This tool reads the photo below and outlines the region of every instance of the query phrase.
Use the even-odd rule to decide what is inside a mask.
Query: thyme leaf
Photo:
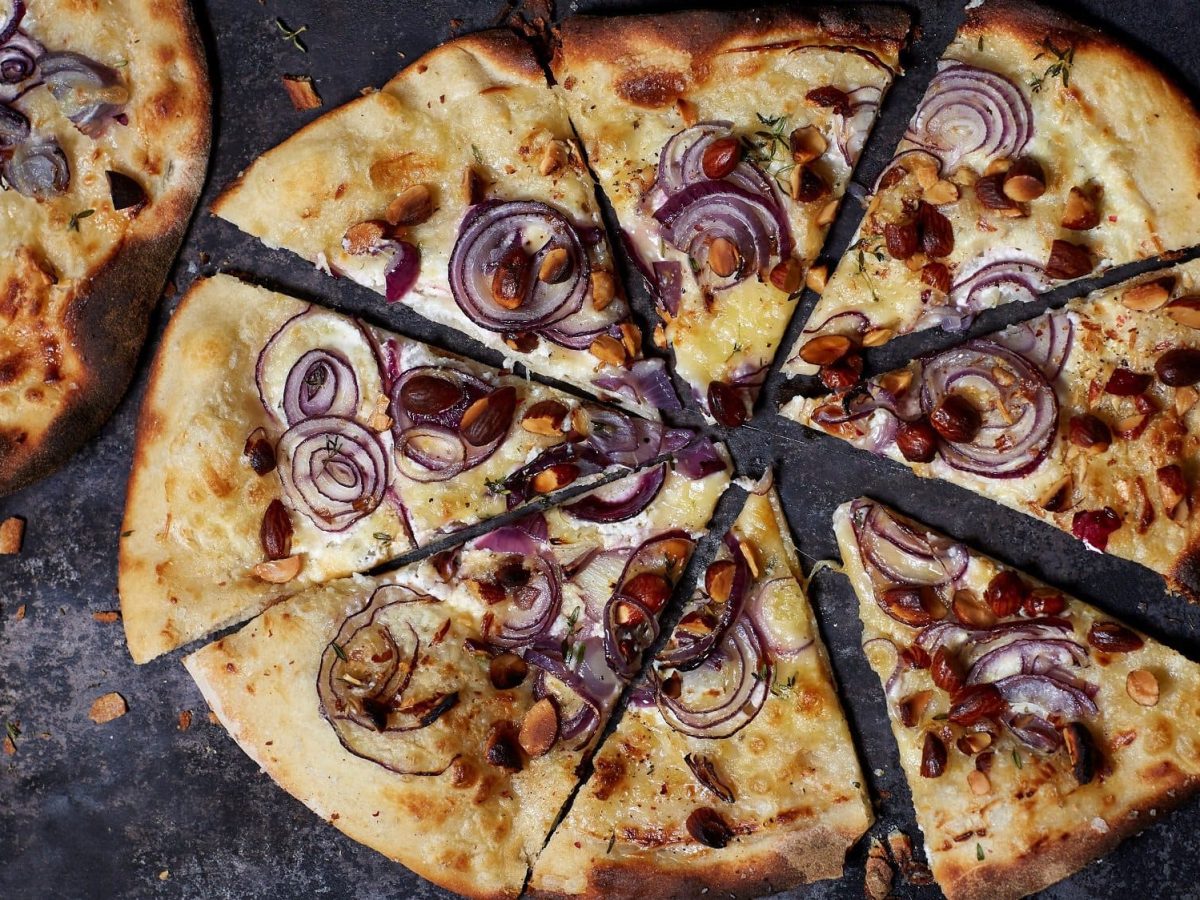
[[[80,220],[87,218],[93,215],[95,211],[94,209],[85,209],[71,215],[67,228],[71,231],[80,231],[79,224]]]
[[[1040,92],[1047,83],[1057,77],[1061,78],[1064,87],[1069,87],[1070,74],[1074,59],[1075,47],[1072,43],[1061,49],[1055,46],[1049,37],[1045,37],[1040,43],[1042,50],[1035,56],[1035,60],[1053,57],[1054,61],[1045,70],[1040,76],[1036,76],[1029,82],[1029,86],[1034,93]]]
[[[331,645],[337,657],[342,661],[348,661],[348,657],[345,652],[343,647],[334,641]]]
[[[281,18],[276,18],[275,23],[282,34],[282,39],[290,42],[294,48],[302,52],[307,53],[307,48],[300,39],[300,35],[308,30],[308,25],[303,25],[298,28],[294,29],[289,28]]]

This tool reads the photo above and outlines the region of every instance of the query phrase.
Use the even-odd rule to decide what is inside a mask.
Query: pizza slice
[[[108,418],[127,388],[144,341],[150,317],[201,190],[209,151],[211,98],[203,50],[189,4],[181,0],[111,0],[102,4],[47,0],[0,0],[0,276],[0,496],[16,490],[63,464]]]
[[[654,417],[658,410],[680,407],[661,360],[643,359],[641,338],[615,270],[591,180],[560,102],[550,88],[529,44],[507,31],[490,31],[450,41],[411,64],[381,89],[326,114],[256,161],[213,205],[214,212],[270,246],[292,250],[325,271],[354,280],[434,321],[460,331],[538,373],[561,380]]]
[[[1120,265],[1200,243],[1200,228],[1190,202],[1200,191],[1200,118],[1189,99],[1153,64],[1110,37],[1026,0],[988,0],[968,7],[965,22],[944,55],[891,163],[881,173],[856,237],[823,292],[784,370],[792,374],[821,372],[828,387],[844,386],[861,369],[860,348],[882,345],[896,335],[937,326],[964,331],[978,311],[1014,301],[1027,301],[1052,287]]]
[[[893,7],[858,7],[689,12],[612,18],[579,16],[564,21],[552,69],[590,163],[619,219],[629,250],[656,297],[663,328],[660,342],[672,348],[676,370],[711,417],[729,427],[746,421],[791,316],[808,267],[816,257],[893,75],[910,25],[908,15]]]
[[[120,552],[120,588],[125,628],[132,656],[139,662],[255,614],[275,599],[319,582],[360,572],[540,497],[622,467],[635,468],[690,442],[695,435],[601,406],[224,275],[198,281],[175,312],[156,358],[139,426]],[[681,453],[680,465],[697,476],[726,465],[703,438]]]
[[[1032,894],[1072,874],[1195,793],[1200,781],[1200,666],[1096,609],[1040,583],[871,500],[861,498],[837,509],[834,522],[844,564],[858,598],[866,656],[883,683],[891,722],[933,875],[949,900],[1006,900]]]
[[[1140,563],[1164,576],[1170,589],[1200,600],[1200,523],[1193,498],[1198,463],[1196,438],[1200,417],[1196,404],[1200,367],[1200,261],[1194,261],[1071,301],[1065,308],[917,360],[833,397],[791,400],[782,414],[905,464],[919,475],[944,479],[1070,532],[1089,546]]]
[[[215,713],[241,747],[280,785],[342,831],[448,889],[473,897],[517,897],[561,807],[578,781],[577,769],[605,724],[616,698],[657,631],[657,619],[730,477],[724,470],[695,478],[662,465],[378,579],[356,577],[316,586],[267,610],[239,632],[207,646],[183,661]]]
[[[846,851],[865,832],[873,818],[862,775],[777,494],[773,489],[750,495],[678,627],[652,667],[651,678],[636,688],[617,728],[594,759],[594,770],[535,866],[530,885],[534,897],[603,897],[608,895],[689,898],[708,892],[724,897],[758,896],[841,874]]]

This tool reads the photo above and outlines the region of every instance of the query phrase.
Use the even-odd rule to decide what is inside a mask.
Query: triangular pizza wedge
[[[638,669],[642,652],[657,632],[657,619],[730,477],[724,469],[695,479],[663,465],[567,503],[375,580],[358,576],[309,589],[270,608],[240,631],[206,647],[183,661],[217,716],[242,748],[280,785],[346,834],[450,889],[471,897],[515,897],[578,777],[577,770],[608,718],[622,686]]]
[[[822,293],[784,369],[792,374],[821,371],[832,388],[860,365],[859,348],[882,345],[894,336],[932,327],[963,331],[979,311],[1014,301],[1027,301],[1052,287],[1115,266],[1200,244],[1196,199],[1200,192],[1200,117],[1191,101],[1155,65],[1109,36],[1026,0],[990,0],[968,5],[965,22],[946,51],[892,161],[879,176],[858,234]]]
[[[873,822],[863,778],[814,615],[805,595],[804,578],[774,488],[750,495],[678,627],[653,666],[652,677],[636,688],[617,728],[597,753],[591,775],[535,866],[530,884],[532,897],[621,897],[690,898],[711,891],[713,896],[758,896],[841,875],[846,852]]]
[[[253,163],[213,205],[214,212],[270,246],[288,249],[332,274],[354,280],[440,324],[454,328],[543,375],[559,379],[654,417],[658,410],[680,406],[661,360],[643,359],[641,334],[631,317],[602,224],[594,188],[559,98],[552,92],[529,44],[507,31],[488,31],[450,41],[410,64],[382,88],[323,115]]]
[[[858,596],[865,655],[883,683],[892,726],[933,874],[949,900],[1008,900],[1034,893],[1072,874],[1195,793],[1200,781],[1200,666],[1094,607],[1067,596],[871,500],[862,498],[839,507],[833,520],[846,571]]]
[[[132,655],[139,662],[255,614],[275,599],[313,584],[364,570],[545,495],[620,467],[634,468],[692,441],[693,433],[643,420],[373,327],[343,315],[224,276],[199,280],[175,312],[156,358],[139,427],[120,552],[120,588],[125,628]],[[682,454],[681,465],[696,474],[725,465],[703,439]]]
[[[1198,473],[1197,434],[1200,424],[1196,385],[1200,380],[1200,263],[1195,261],[1134,279],[1002,331],[925,357],[831,397],[791,400],[782,414],[908,465],[918,475],[944,479],[1059,527],[1086,542],[1089,547],[1141,563],[1164,576],[1171,589],[1200,600],[1200,525],[1193,494]]]
[[[910,18],[896,7],[863,7],[715,10],[611,18],[579,16],[565,20],[551,68],[601,186],[616,211],[629,250],[657,298],[664,343],[673,349],[676,370],[709,415],[726,426],[740,425],[747,418],[792,314],[807,268],[816,257],[898,64]]]

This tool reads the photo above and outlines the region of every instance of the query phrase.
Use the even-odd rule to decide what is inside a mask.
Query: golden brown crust
[[[171,149],[173,185],[137,216],[113,250],[74,286],[66,309],[65,336],[81,359],[82,378],[78,387],[58,410],[52,424],[39,440],[16,441],[0,433],[0,496],[16,490],[58,469],[106,421],[129,385],[148,328],[149,320],[170,266],[182,240],[204,180],[211,139],[211,97],[206,60],[189,4],[180,0],[151,5],[145,12],[146,20],[160,19],[156,26],[169,28],[176,38],[170,63],[186,74],[180,81],[190,90],[179,90],[157,105],[155,115],[174,122],[163,124],[163,130],[179,122],[187,137]]]
[[[1024,854],[1015,858],[982,862],[975,866],[961,867],[952,862],[936,871],[937,880],[948,900],[997,900],[1001,897],[1019,898],[1037,892],[1066,878],[1110,852],[1122,841],[1152,824],[1151,812],[1160,813],[1176,808],[1192,797],[1200,787],[1200,778],[1186,775],[1172,767],[1170,782],[1161,785],[1157,799],[1127,806],[1120,821],[1107,823],[1104,830],[1098,830],[1087,822],[1081,822],[1074,830],[1053,835],[1045,834]],[[999,884],[1004,886],[1002,895],[997,893]]]
[[[777,49],[787,44],[804,41],[829,46],[844,44],[871,52],[884,65],[894,71],[898,65],[898,55],[908,33],[910,18],[901,9],[870,5],[858,7],[814,8],[782,7],[731,11],[699,10],[657,15],[640,15],[615,18],[583,15],[567,19],[561,27],[561,41],[550,66],[560,80],[568,56],[573,66],[596,62],[628,71],[628,77],[617,79],[619,93],[625,84],[623,98],[634,104],[649,107],[666,106],[687,90],[690,81],[703,81],[710,60],[720,53],[745,52],[758,47]],[[674,54],[688,56],[689,72],[645,66],[641,61]]]
[[[594,900],[609,897],[639,897],[656,900],[688,900],[706,894],[731,898],[746,898],[777,893],[803,883],[838,877],[842,874],[846,852],[860,837],[860,833],[830,829],[823,825],[815,825],[800,831],[777,833],[748,845],[739,858],[725,856],[700,860],[633,857],[611,860],[598,855],[592,857],[587,874],[587,889],[582,895],[532,889],[525,895],[540,900],[567,898]]]

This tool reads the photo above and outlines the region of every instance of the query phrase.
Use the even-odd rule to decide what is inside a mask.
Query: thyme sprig
[[[290,42],[295,48],[301,52],[307,53],[307,48],[304,43],[300,40],[300,35],[308,30],[308,25],[303,25],[295,29],[291,29],[281,18],[276,18],[275,23],[282,34],[282,39]]]
[[[867,256],[873,256],[877,262],[882,263],[887,259],[881,247],[877,245],[873,247],[869,244],[866,238],[861,238],[847,249],[855,252],[855,257],[857,265],[857,274],[863,278],[870,290],[873,302],[878,302],[879,298],[874,283],[868,270]]]
[[[1074,58],[1075,46],[1071,44],[1062,49],[1055,46],[1048,36],[1039,43],[1043,50],[1034,57],[1035,61],[1040,59],[1053,57],[1055,61],[1050,64],[1040,76],[1036,76],[1029,82],[1029,86],[1034,93],[1040,92],[1047,83],[1057,77],[1061,78],[1064,87],[1069,87],[1069,80]]]
[[[791,156],[789,121],[787,115],[771,116],[756,113],[757,119],[764,127],[755,131],[749,137],[744,137],[742,142],[748,159],[757,164],[773,177],[785,192],[789,190],[788,178],[795,164]]]

